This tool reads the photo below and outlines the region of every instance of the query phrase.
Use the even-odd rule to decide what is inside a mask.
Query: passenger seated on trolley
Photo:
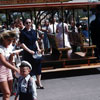
[[[85,39],[85,42],[89,42],[89,34],[87,26],[88,25],[84,25],[82,31],[82,33]]]
[[[83,43],[82,38],[80,32],[79,32],[77,27],[75,23],[75,21],[71,21],[71,28],[69,29],[71,29],[69,33],[69,38],[72,48],[72,53],[73,53],[77,52],[77,48],[80,47],[84,46],[83,45]]]

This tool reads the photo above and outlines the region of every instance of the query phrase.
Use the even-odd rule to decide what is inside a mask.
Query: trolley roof
[[[4,5],[0,5],[0,11],[10,10],[14,11],[25,10],[29,10],[27,9],[32,10],[34,9],[39,10],[45,10],[60,9],[62,7],[66,9],[79,9],[86,8],[88,6],[91,8],[95,8],[96,5],[100,5],[100,2],[55,2],[53,3],[36,3],[22,4],[16,4]]]

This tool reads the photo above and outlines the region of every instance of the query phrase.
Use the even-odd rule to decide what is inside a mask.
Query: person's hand
[[[21,74],[21,72],[19,71],[15,71],[14,76],[17,78],[19,78]]]
[[[18,68],[16,68],[16,71],[19,75],[20,73],[20,69]]]
[[[38,53],[39,54],[41,54],[41,50],[39,48]]]
[[[29,53],[33,55],[36,53],[32,50],[31,49]]]

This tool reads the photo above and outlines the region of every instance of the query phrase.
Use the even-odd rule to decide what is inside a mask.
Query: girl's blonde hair
[[[1,33],[0,34],[0,43],[1,45],[4,39],[12,38],[16,38],[16,32],[14,31],[8,30],[6,30]]]

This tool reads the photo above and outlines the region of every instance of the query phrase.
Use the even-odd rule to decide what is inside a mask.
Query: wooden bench
[[[69,59],[70,59],[69,54],[68,56],[68,51],[72,48],[58,48],[59,54],[60,52],[59,59],[59,60],[62,59],[63,55],[63,51],[67,52],[66,53],[66,58]]]
[[[51,47],[57,50],[58,50],[60,55],[59,56],[59,60],[62,58],[64,50],[66,53],[66,58],[68,58],[69,60],[68,52],[71,48],[68,47],[64,48],[58,48],[58,44],[56,38],[54,34],[47,34]]]
[[[90,46],[83,46],[83,48],[85,51],[84,50],[85,54],[85,58],[86,56],[90,56],[94,57],[94,50],[96,47],[96,45],[92,45]],[[90,52],[90,50],[91,50],[91,51]]]
[[[58,52],[59,50],[59,54],[60,54],[58,58],[59,59],[54,60],[52,59],[48,61],[42,61],[43,64],[47,64],[48,68],[52,69],[53,67],[53,69],[58,68],[59,68],[58,65],[59,67],[59,63],[60,61],[62,65],[61,66],[61,67],[65,68],[70,65],[67,65],[68,62],[78,60],[80,62],[83,60],[87,61],[87,65],[90,66],[91,65],[91,61],[97,58],[95,57],[94,56],[94,48],[96,48],[96,46],[95,45],[87,46],[83,46],[83,50],[85,51],[81,51],[84,53],[84,56],[80,58],[76,59],[75,58],[73,59],[69,59],[68,52],[71,48],[58,48],[58,46],[55,35],[51,34],[47,34],[48,36],[49,42],[50,40],[51,47],[57,50]],[[62,59],[63,56],[63,52],[65,52],[66,56],[66,58],[64,59]],[[87,56],[89,52],[90,53],[92,54],[89,56]],[[56,58],[56,53],[55,56]],[[71,64],[73,65],[72,62]],[[89,51],[90,50],[92,51]]]

